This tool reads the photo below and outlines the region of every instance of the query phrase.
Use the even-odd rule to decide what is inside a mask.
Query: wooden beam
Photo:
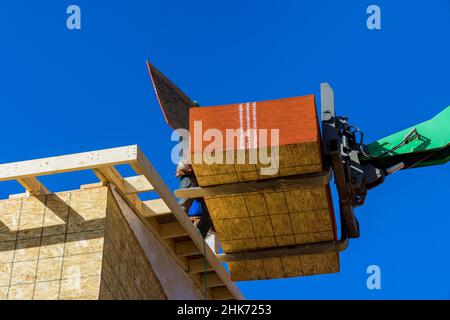
[[[24,193],[14,194],[8,196],[8,199],[14,199],[28,197],[31,195],[27,192]]]
[[[81,185],[80,188],[82,190],[90,189],[93,188],[97,188],[105,185],[104,182],[95,182],[97,183],[85,184]]]
[[[201,252],[193,241],[189,240],[185,241],[181,242],[175,243],[175,253],[180,256],[189,256],[201,254]]]
[[[27,177],[29,178],[25,178],[17,179],[17,180],[27,191],[30,195],[34,196],[43,195],[50,193],[49,191],[37,178],[33,177]]]
[[[181,225],[176,221],[176,222],[165,223],[161,223],[159,228],[160,232],[160,237],[163,239],[167,239],[185,236],[187,235],[187,233]]]
[[[119,191],[125,196],[127,200],[133,207],[135,209],[142,215],[143,209],[142,201],[140,199],[136,194],[130,194],[126,195],[124,191],[124,180],[118,171],[113,167],[103,167],[98,169],[94,169],[94,172],[99,179],[104,183],[110,183],[116,186]],[[155,230],[159,232],[159,224],[153,219],[149,219],[147,222],[153,226]]]
[[[271,258],[295,256],[340,252],[345,250],[348,246],[348,239],[346,236],[344,239],[337,241],[332,241],[313,243],[298,245],[265,249],[261,249],[252,251],[247,251],[225,254],[218,254],[217,256],[220,261],[234,261],[255,260]]]
[[[126,195],[128,199],[132,201],[133,205],[142,213],[142,204],[138,196],[134,194],[128,194],[130,195],[125,194],[124,188],[124,179],[116,169],[112,166],[94,169],[94,172],[99,179],[104,183],[111,183],[115,185],[120,191]]]
[[[224,286],[223,282],[222,281],[217,275],[216,273],[207,273],[206,275],[204,274],[200,274],[201,283],[204,288],[205,285],[205,281],[206,283],[206,287],[209,288],[219,287]]]
[[[281,189],[299,189],[314,188],[323,186],[329,183],[331,176],[331,170],[327,170],[318,174],[306,174],[293,177],[277,178],[270,179],[226,184],[208,187],[197,187],[185,189],[179,189],[175,191],[175,195],[179,198],[197,198],[209,196],[219,196],[238,195],[244,193],[278,191]]]
[[[201,273],[205,272],[205,268],[206,268],[206,272],[214,270],[210,265],[205,259],[206,258],[195,258],[189,260],[189,272],[192,273]],[[206,267],[205,265],[206,263]]]
[[[205,240],[205,241],[211,249],[216,255],[219,250],[220,244],[217,237],[216,233],[212,231],[211,230],[208,234],[208,235]]]
[[[151,217],[143,219],[142,214],[142,202],[137,195],[133,194],[126,195],[123,189],[121,189],[124,185],[120,183],[122,179],[119,172],[113,167],[103,167],[105,168],[97,169],[94,171],[99,178],[103,181],[111,183],[126,201],[130,207],[138,213],[142,220],[155,235],[155,236],[159,237],[161,242],[170,253],[171,251],[173,256],[186,271],[189,269],[187,259],[183,257],[176,255],[174,251],[175,246],[171,239],[160,239],[160,224],[153,218]]]
[[[211,294],[214,300],[231,300],[235,298],[230,294],[230,293],[225,286],[221,286],[223,287],[211,288]]]
[[[200,253],[200,248],[202,248],[201,252],[204,254],[207,261],[212,266],[227,288],[232,296],[236,299],[244,299],[244,297],[225,269],[217,258],[215,254],[204,241],[197,229],[191,222],[184,211],[178,203],[174,195],[167,186],[143,153],[138,147],[137,152],[137,162],[133,162],[133,167],[136,171],[136,173],[145,175],[146,177],[167,205],[175,217],[185,230],[194,243],[193,244]]]
[[[138,146],[129,146],[102,150],[54,157],[18,162],[12,163],[0,164],[0,181],[15,180],[36,176],[69,172],[99,168],[106,166],[110,166],[131,163],[137,160]]]
[[[138,176],[128,177],[123,179],[124,188],[124,192],[127,194],[134,194],[151,191],[154,190],[153,186],[151,185],[144,175],[140,175]]]
[[[154,200],[150,200],[144,201],[142,202],[143,206],[143,216],[146,217],[165,215],[172,214],[170,210],[162,199],[156,199]]]

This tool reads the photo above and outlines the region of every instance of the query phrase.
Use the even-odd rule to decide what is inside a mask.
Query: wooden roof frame
[[[179,205],[174,195],[167,186],[137,145],[128,146],[66,155],[12,163],[0,164],[0,181],[16,180],[25,188],[30,195],[43,195],[51,192],[38,180],[39,176],[87,170],[93,170],[103,184],[113,184],[117,190],[145,223],[148,228],[155,234],[167,250],[196,283],[202,283],[201,273],[206,270],[199,262],[199,255],[203,255],[207,262],[206,269],[211,271],[214,281],[208,284],[208,296],[212,299],[244,299],[242,294],[222,265],[220,260],[203,239],[184,211]],[[114,166],[128,164],[135,170],[136,176],[125,178],[116,170]],[[162,199],[146,201],[141,201],[137,194],[145,191],[155,191]],[[177,221],[164,224],[154,218],[159,215],[173,215]],[[172,239],[180,236],[186,236],[190,239],[180,243],[175,243]]]

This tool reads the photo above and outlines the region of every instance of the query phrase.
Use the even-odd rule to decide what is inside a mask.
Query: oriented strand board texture
[[[336,236],[329,186],[315,189],[282,189],[277,192],[248,193],[234,196],[205,198],[223,249],[226,253],[334,240]],[[276,173],[268,176],[260,174],[262,165],[257,157],[256,164],[217,164],[197,163],[194,158],[193,166],[200,185],[205,186],[317,172],[322,171],[322,162],[320,150],[320,137],[314,99],[313,96],[285,99],[247,104],[226,106],[192,109],[191,114],[191,134],[193,134],[193,121],[202,120],[203,131],[214,127],[222,130],[239,128],[240,123],[247,123],[244,116],[244,121],[240,121],[242,108],[244,115],[250,116],[250,125],[256,118],[256,128],[280,129],[279,146],[279,162]],[[290,277],[339,272],[339,255],[333,254],[287,257],[227,263],[233,280],[252,280]],[[236,156],[236,152],[244,152],[248,159],[255,154],[250,143],[245,145],[246,149],[240,150],[238,140],[234,146],[227,144],[215,155]],[[206,149],[193,146],[191,149],[194,157]],[[248,104],[251,112],[245,111]]]
[[[20,198],[0,201],[0,299],[98,299],[100,283],[103,246],[104,220],[106,210],[107,188],[99,188],[90,190],[56,194],[45,196]]]
[[[123,222],[106,186],[83,190],[53,194],[45,196],[20,198],[0,201],[0,299],[38,299],[126,299],[164,298],[163,292],[151,271],[151,267],[146,261],[127,225]],[[122,280],[115,285],[107,286],[111,278],[118,277],[115,272],[117,267]],[[110,261],[114,266],[113,271],[108,269]],[[116,242],[113,246],[111,238]],[[105,220],[107,225],[105,234]]]

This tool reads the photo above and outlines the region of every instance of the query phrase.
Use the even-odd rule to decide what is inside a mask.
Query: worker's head
[[[179,161],[176,172],[176,176],[178,177],[190,174],[192,173],[192,167],[191,163],[189,159],[184,159],[180,161]]]

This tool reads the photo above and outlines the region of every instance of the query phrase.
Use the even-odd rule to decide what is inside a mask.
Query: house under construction
[[[194,135],[195,122],[202,122],[203,130],[214,129],[226,135],[227,129],[249,132],[277,129],[278,141],[262,141],[252,134],[239,136],[230,144],[225,143],[214,152],[214,157],[235,159],[231,162],[213,163],[204,160],[191,163],[200,186],[172,192],[137,145],[12,163],[0,164],[0,181],[18,181],[26,191],[0,201],[0,299],[244,299],[234,281],[286,278],[339,272],[339,252],[347,248],[350,239],[359,237],[359,225],[353,209],[363,204],[368,190],[382,184],[385,177],[399,170],[446,163],[449,158],[449,107],[434,118],[368,145],[356,138],[360,131],[349,125],[346,117],[339,117],[334,112],[333,92],[327,84],[322,85],[322,110],[318,116],[314,95],[268,101],[211,107],[198,107],[158,70],[149,64],[149,69],[160,105],[169,125],[175,129],[187,129]],[[82,185],[80,189],[54,193],[39,181],[39,176],[52,175],[91,169],[99,179],[98,183]],[[204,198],[212,219],[216,235],[204,240],[176,198]],[[237,161],[239,152],[249,159],[263,149],[267,150],[277,149],[276,170],[269,174],[261,174],[266,165],[258,158],[242,163]],[[339,212],[335,213],[329,187],[332,175],[339,195]],[[191,144],[190,150],[192,158],[205,153],[207,146]],[[121,165],[129,165],[135,173],[131,176],[122,176],[116,168]],[[139,195],[145,192],[154,192],[154,199],[143,201]]]

